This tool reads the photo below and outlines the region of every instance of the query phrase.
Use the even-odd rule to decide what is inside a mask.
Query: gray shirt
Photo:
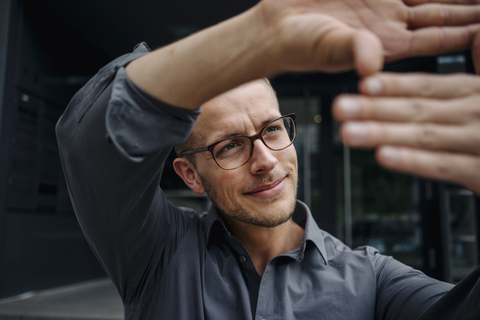
[[[143,92],[128,79],[123,68],[128,62],[150,51],[145,44],[140,44],[133,53],[119,58],[105,67],[74,97],[56,127],[62,162],[74,209],[84,233],[95,254],[115,284],[124,302],[126,319],[217,319],[221,320],[250,319],[479,319],[478,305],[480,288],[478,271],[452,290],[452,285],[437,281],[369,247],[352,250],[337,239],[319,228],[306,205],[298,201],[293,220],[305,229],[303,242],[299,248],[276,257],[269,262],[262,277],[258,274],[243,244],[230,233],[228,226],[214,206],[201,216],[189,208],[179,208],[168,202],[159,186],[164,163],[172,147],[185,141],[200,111],[188,111],[168,105]]]

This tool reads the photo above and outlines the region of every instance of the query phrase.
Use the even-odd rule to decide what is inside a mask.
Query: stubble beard
[[[286,208],[277,214],[271,216],[267,216],[257,211],[249,210],[242,206],[242,202],[237,202],[234,207],[227,210],[218,204],[219,197],[216,191],[212,186],[207,179],[199,175],[206,192],[213,204],[223,216],[228,217],[245,224],[268,228],[273,228],[287,222],[292,216],[295,210],[297,191],[297,176],[292,170],[283,170],[278,173],[263,177],[260,178],[253,183],[242,188],[242,191],[246,191],[251,190],[261,185],[269,183],[281,178],[290,176],[293,180],[292,196]],[[290,191],[285,189],[279,194],[275,196],[264,200],[267,203],[272,203],[283,197],[285,193]]]

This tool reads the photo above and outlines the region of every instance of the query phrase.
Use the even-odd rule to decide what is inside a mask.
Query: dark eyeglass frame
[[[201,152],[209,151],[217,165],[221,168],[225,170],[231,170],[236,169],[242,166],[247,163],[250,159],[253,153],[254,141],[260,139],[267,148],[273,151],[280,151],[285,149],[292,145],[296,138],[297,133],[297,129],[295,119],[295,112],[290,114],[282,115],[282,116],[271,121],[264,126],[262,128],[259,132],[251,136],[239,135],[231,136],[216,142],[208,146],[194,149],[188,150],[181,152],[181,156],[189,155]],[[240,165],[236,167],[227,169],[223,167],[218,163],[213,151],[216,145],[226,140],[238,137],[245,137],[249,139],[251,144],[250,154],[246,161]],[[294,130],[294,137],[288,145],[283,148],[279,149],[274,149],[268,146],[265,142],[262,135],[263,131],[271,124],[276,121],[277,121],[283,118],[290,118],[293,120]]]

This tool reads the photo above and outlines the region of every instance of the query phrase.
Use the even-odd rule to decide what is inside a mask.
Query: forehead
[[[193,131],[198,143],[202,143],[209,144],[226,137],[237,134],[243,134],[250,135],[256,133],[264,125],[266,121],[272,120],[280,116],[278,101],[272,88],[263,80],[257,80],[238,87],[218,96],[202,105],[202,112],[198,119]]]

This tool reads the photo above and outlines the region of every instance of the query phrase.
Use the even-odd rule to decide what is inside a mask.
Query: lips
[[[245,193],[247,195],[256,197],[261,198],[269,198],[274,197],[281,193],[283,190],[285,186],[285,177],[268,184],[265,184],[258,187]]]

